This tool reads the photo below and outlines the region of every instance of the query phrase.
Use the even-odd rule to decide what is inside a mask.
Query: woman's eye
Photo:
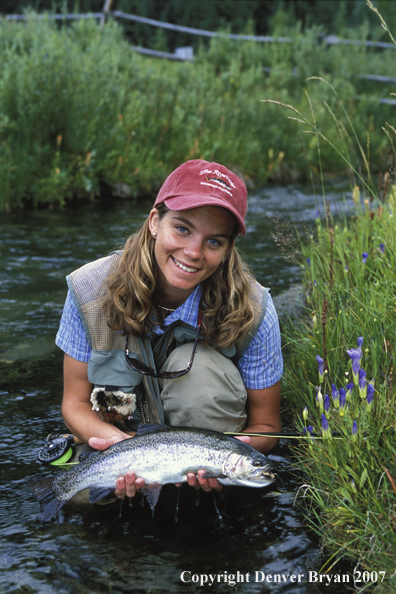
[[[208,242],[211,246],[215,247],[220,246],[220,244],[218,240],[211,238],[213,239],[209,239]]]
[[[185,227],[181,226],[177,226],[177,230],[181,232],[182,233],[187,233],[188,231]]]

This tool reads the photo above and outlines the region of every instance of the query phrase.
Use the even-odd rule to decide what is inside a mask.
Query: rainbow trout
[[[200,468],[206,470],[204,478],[215,478],[225,485],[235,485],[253,487],[265,487],[273,483],[275,479],[270,462],[266,457],[245,443],[239,440],[211,430],[162,426],[143,425],[139,429],[136,436],[113,445],[101,452],[94,452],[71,469],[54,476],[29,482],[28,487],[41,504],[41,520],[46,521],[51,519],[63,505],[79,491],[89,488],[90,503],[96,502],[115,490],[117,477],[125,475],[129,471],[133,471],[137,477],[143,478],[146,484],[144,492],[153,511],[158,499],[163,484],[187,482],[187,472],[197,473]]]

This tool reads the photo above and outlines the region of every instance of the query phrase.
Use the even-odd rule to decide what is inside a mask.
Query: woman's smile
[[[168,211],[161,218],[157,209],[153,209],[150,214],[150,231],[156,239],[155,248],[155,255],[159,271],[159,284],[167,305],[181,305],[197,285],[208,278],[221,263],[224,256],[230,247],[230,240],[235,228],[235,222],[231,213],[222,207],[214,206],[205,206],[189,210],[179,211]]]
[[[192,268],[187,266],[183,264],[177,260],[172,256],[175,263],[178,267],[185,271],[189,273],[194,273],[198,271],[198,268]]]

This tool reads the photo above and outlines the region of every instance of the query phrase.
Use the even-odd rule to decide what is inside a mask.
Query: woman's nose
[[[201,259],[203,251],[202,248],[202,243],[201,239],[197,238],[191,238],[187,245],[186,245],[184,249],[184,253],[190,258],[196,260]]]

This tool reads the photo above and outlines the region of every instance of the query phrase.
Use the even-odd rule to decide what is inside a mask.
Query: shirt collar
[[[194,327],[198,328],[198,307],[202,294],[202,288],[200,283],[193,291],[182,305],[180,305],[177,309],[164,319],[162,326],[168,326],[174,322],[180,320]],[[156,326],[153,332],[158,335],[163,334],[164,330],[160,327]]]

